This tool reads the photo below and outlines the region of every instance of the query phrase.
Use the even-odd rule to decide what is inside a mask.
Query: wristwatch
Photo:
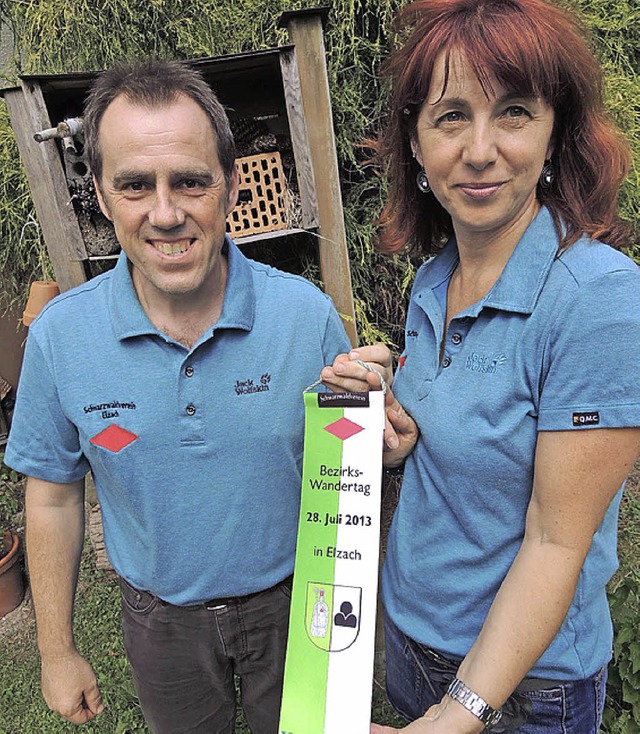
[[[474,715],[489,729],[498,723],[502,715],[501,710],[497,710],[492,707],[481,697],[470,689],[458,678],[454,678],[446,692],[449,696],[458,702]]]

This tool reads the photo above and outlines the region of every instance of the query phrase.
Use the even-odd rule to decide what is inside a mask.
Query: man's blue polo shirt
[[[384,601],[391,618],[409,637],[447,654],[464,657],[478,636],[491,604],[521,544],[532,487],[537,432],[640,426],[640,273],[633,261],[604,244],[583,239],[557,256],[558,241],[549,212],[543,209],[524,235],[490,293],[450,321],[441,364],[438,357],[445,319],[436,293],[446,285],[459,259],[453,240],[437,257],[420,267],[413,289],[406,328],[406,345],[394,383],[394,393],[419,424],[422,436],[407,463],[399,504],[391,530],[383,578]],[[595,536],[578,583],[576,595],[560,631],[531,672],[532,676],[554,679],[580,679],[593,674],[611,658],[612,632],[604,586],[617,567],[616,534],[619,493]]]
[[[270,587],[292,573],[299,506],[304,415],[303,390],[319,376],[320,369],[351,346],[330,299],[307,281],[246,259],[228,239],[228,278],[221,316],[190,351],[154,328],[136,298],[125,255],[121,255],[115,269],[55,299],[31,325],[5,462],[27,475],[54,482],[72,482],[92,470],[102,509],[106,545],[113,567],[132,584],[175,604],[195,604],[211,598],[245,594]]]

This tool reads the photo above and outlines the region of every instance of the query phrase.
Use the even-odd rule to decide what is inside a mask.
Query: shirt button
[[[443,368],[447,368],[451,364],[451,360],[449,356],[445,356],[442,361],[442,366]]]
[[[192,377],[194,373],[194,368],[190,365],[185,368],[185,375],[188,377]]]
[[[458,333],[454,333],[451,338],[452,343],[455,345],[459,345],[462,341],[462,336]]]
[[[196,408],[194,405],[190,404],[186,407],[186,411],[187,415],[192,416],[196,413]]]

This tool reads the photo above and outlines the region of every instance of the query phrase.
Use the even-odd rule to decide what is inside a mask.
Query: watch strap
[[[454,678],[447,691],[448,695],[477,717],[488,729],[497,724],[502,715],[501,710],[492,707],[481,697],[469,688],[459,678]]]

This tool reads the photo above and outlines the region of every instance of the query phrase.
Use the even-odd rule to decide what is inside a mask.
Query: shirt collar
[[[543,206],[518,243],[499,278],[486,296],[467,310],[465,315],[476,316],[485,307],[526,314],[532,312],[558,251],[558,239],[551,213]],[[449,279],[459,260],[455,238],[451,238],[440,253],[435,257],[427,271],[423,286],[433,290],[444,281]]]
[[[532,312],[558,252],[558,238],[552,217],[548,209],[543,207],[525,232],[508,261],[500,277],[484,299],[483,305],[497,309],[527,314]]]
[[[221,315],[215,325],[205,333],[200,341],[207,339],[218,329],[239,329],[250,331],[253,325],[255,316],[255,293],[250,263],[227,235],[222,252],[227,256],[228,262],[227,280]],[[129,262],[123,250],[119,256],[116,266],[112,272],[110,298],[110,311],[113,317],[113,326],[116,337],[120,340],[147,334],[157,334],[163,336],[153,325],[139,302],[131,277]]]

